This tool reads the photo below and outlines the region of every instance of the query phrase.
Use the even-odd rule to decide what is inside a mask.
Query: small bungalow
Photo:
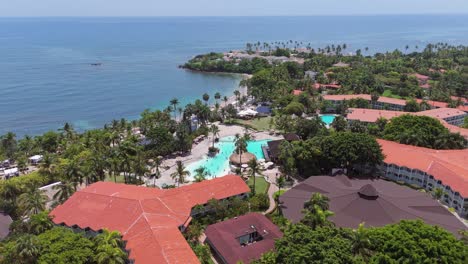
[[[257,106],[256,111],[258,116],[270,116],[272,112],[271,107],[263,105],[262,105],[258,107]]]
[[[279,228],[275,225],[265,216],[259,213],[248,213],[248,214],[211,225],[207,227],[205,232],[206,236],[206,242],[212,249],[215,253],[215,257],[219,263],[234,264],[241,262],[247,264],[261,257],[262,254],[274,249],[275,240],[282,237],[283,235]]]
[[[38,163],[42,161],[43,157],[43,155],[35,155],[29,158],[29,162],[33,165],[37,165]]]
[[[19,172],[18,168],[14,167],[16,168],[12,168],[4,170],[4,175],[5,179],[8,179],[15,176],[19,176]]]

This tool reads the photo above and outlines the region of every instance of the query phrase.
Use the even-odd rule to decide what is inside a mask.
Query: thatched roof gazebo
[[[247,152],[245,152],[240,156],[239,154],[235,153],[231,155],[229,159],[231,164],[238,165],[246,164],[251,160],[256,159],[255,155],[251,153]],[[241,162],[242,160],[242,164]]]

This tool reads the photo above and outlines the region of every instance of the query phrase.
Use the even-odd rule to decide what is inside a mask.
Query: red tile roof
[[[417,78],[418,80],[425,81],[429,80],[431,78],[428,76],[417,73],[412,74],[410,75],[413,76]]]
[[[134,260],[135,264],[158,263],[199,263],[197,258],[178,229],[189,219],[191,210],[195,205],[207,203],[212,198],[221,199],[249,192],[249,188],[239,176],[233,175],[226,176],[189,185],[174,189],[163,190],[132,185],[118,184],[107,182],[97,182],[75,193],[63,204],[55,208],[50,214],[54,217],[53,221],[57,224],[64,224],[68,226],[77,226],[83,229],[88,228],[96,231],[104,228],[119,231],[127,242],[126,248],[130,253],[129,258]]]
[[[455,101],[459,100],[464,103],[467,103],[468,101],[467,99],[463,97],[451,96],[451,99]]]
[[[413,114],[418,115],[427,116],[439,119],[441,119],[458,116],[463,115],[465,115],[465,112],[457,109],[455,108],[434,108],[436,109],[432,109],[415,113]]]
[[[296,96],[297,96],[303,93],[303,91],[301,90],[293,90],[292,94]]]
[[[360,98],[369,101],[371,101],[371,95],[367,94],[352,94],[348,95],[325,95],[322,97],[326,100],[340,101],[347,100],[356,99]],[[378,102],[390,104],[400,105],[402,106],[406,105],[406,101],[405,100],[387,97],[380,96],[378,99]]]
[[[463,137],[468,138],[468,129],[463,128],[452,125],[442,119],[445,118],[454,116],[463,115],[464,112],[456,109],[450,108],[439,108],[415,113],[399,111],[380,110],[374,109],[348,108],[347,120],[357,120],[362,122],[373,123],[377,121],[380,118],[390,119],[396,117],[406,114],[432,117],[438,119],[450,132],[455,133],[460,133]]]
[[[404,166],[408,168],[417,169],[427,173],[431,175],[438,180],[441,180],[444,185],[450,186],[452,190],[458,191],[464,198],[468,198],[468,167],[466,166],[468,163],[468,149],[458,150],[436,150],[408,145],[400,144],[395,142],[378,139],[377,141],[381,146],[385,159],[384,161],[389,164],[395,164],[399,166]]]
[[[389,120],[389,119],[400,116],[405,114],[409,114],[408,112],[398,111],[381,110],[373,109],[349,108],[348,110],[347,119],[350,120],[357,120],[363,122],[372,123],[376,122],[379,118],[384,118]]]
[[[205,233],[209,242],[216,250],[225,259],[228,264],[235,264],[241,261],[246,264],[250,263],[252,260],[260,258],[262,254],[273,249],[274,249],[274,240],[283,236],[282,232],[266,217],[259,213],[250,213],[245,215],[208,226],[206,229]],[[263,237],[263,239],[247,246],[241,246],[239,242],[238,237],[246,234],[246,231],[252,231],[252,226],[254,226],[256,231]]]

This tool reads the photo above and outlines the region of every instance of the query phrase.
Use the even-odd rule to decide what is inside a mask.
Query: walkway
[[[277,175],[280,175],[278,170],[279,169],[275,168],[274,169],[265,171],[263,174],[265,177],[266,181],[270,183],[270,185],[268,191],[268,195],[270,204],[268,209],[264,212],[262,213],[265,215],[270,213],[274,211],[276,207],[276,203],[273,194],[279,190],[276,184],[276,181]]]

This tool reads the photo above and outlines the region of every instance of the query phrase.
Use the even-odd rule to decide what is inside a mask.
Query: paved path
[[[276,179],[279,174],[278,168],[274,168],[274,169],[266,171],[262,174],[265,176],[266,181],[270,183],[270,185],[267,193],[268,193],[269,200],[270,204],[268,209],[264,212],[262,213],[265,215],[270,213],[274,211],[276,207],[276,202],[273,196],[275,192],[279,190],[276,184]]]

